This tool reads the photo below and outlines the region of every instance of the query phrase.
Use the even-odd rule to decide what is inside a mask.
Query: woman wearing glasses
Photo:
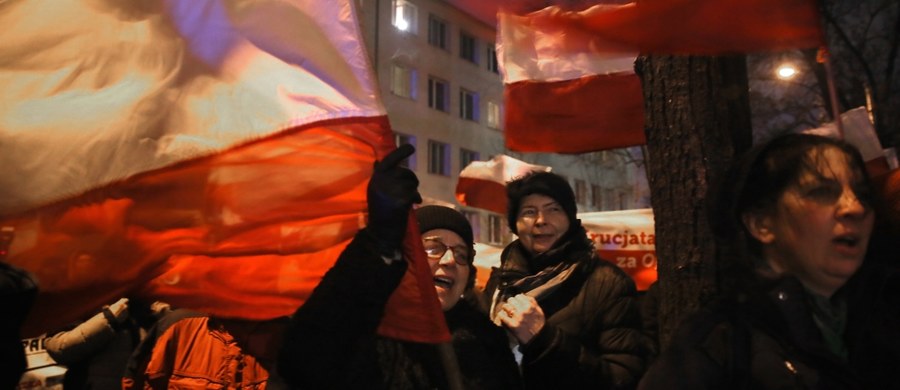
[[[279,358],[278,373],[291,388],[446,389],[449,383],[435,345],[407,342],[376,335],[388,298],[399,284],[408,264],[399,254],[410,207],[421,200],[417,190],[418,180],[410,170],[398,166],[398,162],[412,154],[412,147],[401,147],[377,164],[368,188],[369,223],[350,243],[304,305],[295,312]],[[469,295],[475,279],[473,234],[467,218],[455,210],[439,206],[424,206],[415,211],[435,286],[450,331],[464,389],[521,389],[521,380],[504,331],[496,326],[464,296]]]
[[[576,215],[577,209],[574,193],[565,178],[549,172],[534,172],[507,184],[509,228],[519,237],[504,249],[501,255],[501,267],[493,271],[485,290],[486,296],[490,300],[492,319],[507,329],[514,336],[522,356],[521,364],[524,382],[527,388],[543,389],[628,388],[635,386],[644,366],[640,319],[635,302],[635,286],[631,278],[615,266],[600,259]]]

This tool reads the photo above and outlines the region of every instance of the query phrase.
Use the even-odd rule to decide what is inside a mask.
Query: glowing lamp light
[[[776,72],[777,76],[781,79],[789,79],[797,74],[797,69],[791,65],[787,64],[779,66]]]
[[[395,25],[399,30],[403,31],[407,31],[409,27],[409,22],[402,18],[398,18],[395,23]]]

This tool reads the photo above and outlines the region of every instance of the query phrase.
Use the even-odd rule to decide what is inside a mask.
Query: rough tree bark
[[[663,349],[668,345],[672,334],[682,318],[717,294],[717,249],[707,217],[707,190],[722,177],[735,154],[749,148],[752,140],[745,57],[646,56],[638,58],[637,72],[642,78],[644,94],[648,159],[647,170],[656,225],[656,250],[658,255],[660,344]]]

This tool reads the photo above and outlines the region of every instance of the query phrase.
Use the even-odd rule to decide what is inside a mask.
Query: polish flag
[[[815,0],[647,0],[623,5],[596,5],[577,12],[554,5],[522,16],[503,10],[506,4],[494,1],[499,27],[498,57],[506,85],[505,96],[506,144],[511,150],[534,152],[579,153],[645,144],[642,85],[632,69],[636,53],[665,54],[716,55],[824,46],[824,35]],[[466,0],[454,0],[461,5],[484,18],[489,18],[490,6],[475,6]],[[578,7],[580,1],[568,2]]]
[[[26,323],[25,334],[37,334],[64,326],[123,296],[156,299],[222,317],[262,320],[289,315],[303,302],[365,220],[366,186],[375,160],[395,147],[360,33],[353,1],[267,0],[248,2],[221,0],[114,2],[35,0],[0,6],[4,37],[0,52],[0,160],[5,172],[0,178],[0,225],[16,229],[8,261],[35,274],[41,291]],[[392,297],[381,333],[411,340],[436,342],[449,340],[424,256],[411,242],[406,254],[415,259],[399,293]]]
[[[506,214],[507,208],[506,183],[533,171],[542,171],[549,172],[552,168],[544,166],[530,164],[506,155],[498,154],[488,161],[474,161],[464,168],[460,173],[456,189],[456,196],[459,203],[471,207],[485,209],[500,214]]]
[[[500,44],[497,51],[505,83],[505,120],[506,146],[511,150],[533,152],[579,153],[645,144],[643,99],[640,81],[634,71],[635,52],[625,52],[619,47],[611,45],[595,36],[575,28],[574,24],[559,23],[560,19],[576,19],[621,8],[622,6],[598,5],[581,12],[568,12],[554,6],[522,16],[502,12],[498,15]]]

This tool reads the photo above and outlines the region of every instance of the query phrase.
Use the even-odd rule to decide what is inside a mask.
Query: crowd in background
[[[603,389],[790,388],[900,388],[894,374],[900,366],[900,276],[896,251],[890,250],[898,233],[886,215],[893,213],[870,178],[858,150],[845,142],[820,136],[792,134],[759,145],[737,160],[722,186],[713,188],[710,220],[725,257],[719,298],[684,320],[669,345],[659,346],[657,307],[666,285],[655,284],[648,292],[638,292],[628,274],[600,258],[578,219],[574,193],[564,177],[548,172],[534,172],[507,183],[508,225],[518,238],[506,246],[483,291],[475,288],[474,239],[471,225],[460,212],[444,206],[422,206],[416,175],[399,164],[414,151],[406,144],[376,163],[367,191],[368,225],[358,232],[306,302],[291,317],[259,322],[219,318],[133,297],[119,299],[83,321],[47,335],[46,348],[54,360],[67,366],[64,388],[268,388],[502,389],[599,388]],[[438,345],[401,341],[377,334],[387,302],[409,266],[401,251],[409,213],[413,211],[451,341]],[[14,388],[25,366],[19,328],[40,286],[27,273],[0,262],[3,312],[10,314],[2,323],[3,388]]]

